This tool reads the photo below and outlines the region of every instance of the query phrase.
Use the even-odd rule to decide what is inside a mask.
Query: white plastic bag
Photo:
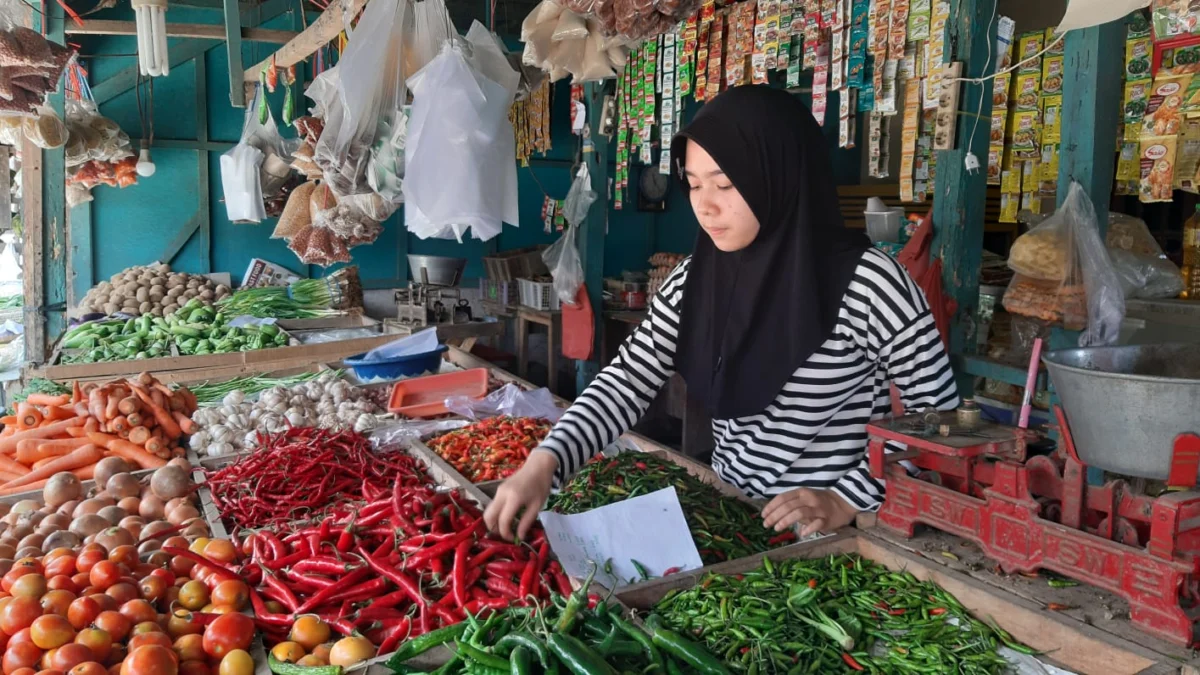
[[[262,152],[248,144],[240,143],[222,155],[220,160],[222,184],[228,219],[234,223],[260,223],[266,216],[260,180],[260,169],[264,156]]]
[[[518,224],[515,136],[508,114],[520,78],[490,41],[495,39],[489,35],[471,47],[448,41],[438,56],[408,81],[414,96],[405,155],[405,179],[403,183],[406,227],[420,238],[455,238],[461,241],[468,228],[474,237],[485,241],[499,234],[503,223]],[[495,82],[480,71],[493,72],[506,82]],[[447,177],[453,177],[454,190],[446,190]]]
[[[1109,224],[1106,236],[1106,246],[1122,284],[1126,299],[1141,298],[1150,299],[1176,298],[1184,289],[1183,277],[1179,268],[1166,257],[1143,220],[1126,214],[1111,212],[1109,216]]]
[[[465,396],[455,396],[445,399],[445,407],[451,412],[470,419],[475,420],[501,415],[536,418],[557,421],[564,411],[558,407],[551,392],[546,387],[527,392],[515,384],[509,383],[481,399],[476,399]]]

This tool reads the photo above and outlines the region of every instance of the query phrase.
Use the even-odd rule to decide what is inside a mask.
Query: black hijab
[[[686,193],[685,156],[688,138],[708,152],[748,204],[761,226],[754,241],[741,251],[722,253],[703,230],[698,234],[685,285],[675,367],[686,382],[689,396],[705,405],[716,420],[759,414],[775,399],[789,378],[832,334],[844,294],[869,243],[865,235],[845,228],[840,213],[832,164],[821,129],[808,108],[791,94],[764,86],[738,86],[723,93],[704,106],[671,143],[672,162]]]

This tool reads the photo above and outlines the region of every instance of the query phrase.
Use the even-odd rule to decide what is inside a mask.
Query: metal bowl
[[[467,258],[458,258],[424,255],[408,254],[408,259],[411,278],[416,282],[442,286],[456,286],[460,283],[463,271],[467,262]]]
[[[1186,432],[1200,433],[1200,344],[1158,344],[1117,347],[1097,347],[1050,352],[1043,357],[1067,418],[1079,458],[1088,465],[1119,474],[1158,480],[1166,479],[1169,474],[1175,437]]]

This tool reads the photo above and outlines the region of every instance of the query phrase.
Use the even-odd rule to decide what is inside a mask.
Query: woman
[[[844,527],[861,511],[874,511],[882,503],[884,487],[867,470],[865,425],[889,412],[889,381],[897,386],[906,409],[951,409],[959,403],[950,366],[924,296],[899,263],[871,247],[864,235],[844,228],[825,140],[809,109],[786,92],[757,85],[730,89],[706,105],[671,144],[672,161],[701,226],[693,254],[671,273],[653,300],[647,318],[621,347],[619,354],[580,395],[524,466],[501,486],[485,515],[488,526],[511,538],[513,522],[519,517],[518,536],[524,537],[556,481],[564,481],[587,460],[635,424],[673,372],[683,375],[690,398],[705,404],[713,418],[713,467],[722,479],[754,497],[772,498],[763,511],[764,525],[779,530],[802,524],[802,535]]]

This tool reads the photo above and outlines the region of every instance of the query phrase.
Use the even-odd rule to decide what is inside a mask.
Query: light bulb
[[[135,168],[136,172],[139,176],[146,177],[153,176],[156,170],[156,165],[153,163],[149,149],[144,148],[140,150],[139,159]]]

